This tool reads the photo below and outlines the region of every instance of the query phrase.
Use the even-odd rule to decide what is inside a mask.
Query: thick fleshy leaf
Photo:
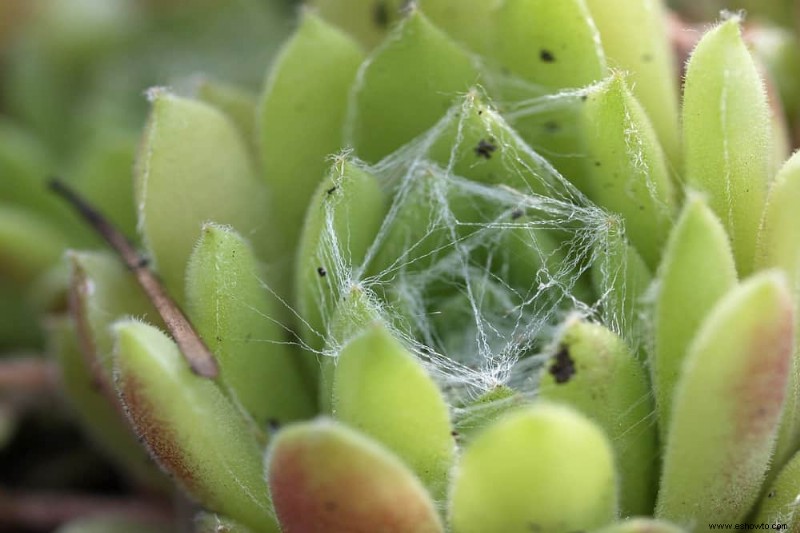
[[[378,45],[385,37],[388,29],[402,17],[402,9],[405,4],[405,0],[312,0],[308,3],[319,11],[321,17],[344,30],[360,42],[365,48],[370,49]]]
[[[762,81],[741,36],[739,20],[735,18],[718,26],[703,37],[693,53],[687,67],[683,113],[683,132],[686,184],[706,193],[711,207],[721,219],[730,237],[740,274],[745,277],[753,271],[757,235],[764,207],[770,175],[770,114]]]
[[[506,413],[517,409],[526,403],[525,397],[521,394],[508,387],[498,386],[474,400],[462,406],[457,410],[456,429],[455,437],[459,443],[467,443]]]
[[[798,507],[800,503],[798,496],[800,492],[800,453],[796,453],[779,472],[776,478],[761,495],[761,501],[754,516],[753,523],[786,524],[786,530],[796,532],[800,527],[800,513]]]
[[[497,55],[496,60],[513,74],[538,85],[549,93],[564,88],[580,87],[603,78],[606,72],[605,58],[598,33],[584,0],[567,0],[556,2],[545,0],[507,0],[496,12],[498,32]]]
[[[260,99],[258,113],[258,143],[264,177],[269,187],[271,198],[270,211],[273,224],[280,229],[272,238],[274,249],[270,267],[277,271],[272,277],[277,283],[275,290],[285,299],[290,298],[295,256],[304,216],[313,193],[325,176],[328,164],[326,158],[342,148],[343,129],[349,92],[364,54],[351,38],[323,21],[312,12],[304,9],[298,30],[282,50],[270,72]]]
[[[361,285],[352,285],[348,291],[344,292],[337,306],[330,324],[324,355],[320,363],[320,391],[319,395],[320,405],[323,414],[331,415],[333,407],[333,392],[337,355],[344,345],[363,332],[369,324],[382,320],[380,306],[371,295],[367,294]]]
[[[384,324],[378,322],[370,325],[342,348],[337,357],[333,391],[333,413],[335,418],[376,439],[400,457],[428,488],[435,499],[443,501],[455,451],[448,406],[438,387],[421,364],[392,334]]]
[[[576,190],[560,177],[546,159],[530,148],[514,129],[505,120],[480,89],[471,89],[465,97],[452,108],[436,127],[437,137],[428,150],[428,157],[443,167],[451,170],[453,174],[488,185],[505,185],[527,194],[535,194],[559,198],[575,196]]]
[[[265,424],[269,421],[281,424],[309,416],[316,412],[312,384],[304,380],[299,353],[286,342],[287,330],[275,321],[275,302],[262,283],[263,273],[248,243],[232,229],[207,223],[203,228],[202,235],[189,259],[186,280],[187,311],[195,326],[219,362],[222,382],[229,393],[260,423]]]
[[[774,270],[750,278],[719,301],[705,320],[690,347],[682,369],[682,375],[675,388],[671,421],[667,435],[661,485],[655,515],[684,525],[741,521],[757,499],[774,447],[791,367],[794,317],[792,303],[785,276]]]
[[[112,356],[114,340],[109,326],[123,317],[134,316],[160,325],[159,316],[129,271],[120,260],[108,252],[97,252],[70,252],[67,256],[70,268],[70,310],[76,322],[80,345],[95,380],[109,392],[112,379],[113,365]]]
[[[644,299],[652,280],[652,274],[635,248],[628,243],[622,229],[621,221],[610,217],[607,238],[599,244],[598,260],[593,263],[591,269],[591,279],[597,297],[601,299],[601,315],[603,324],[617,334],[621,336],[628,346],[641,358],[645,355],[646,341],[646,329],[643,321],[646,311]]]
[[[794,290],[800,289],[800,241],[797,237],[797,229],[800,225],[800,212],[797,208],[800,197],[800,152],[796,154],[786,162],[776,177],[770,189],[760,234],[756,266],[760,269],[774,267],[784,269]]]
[[[256,110],[257,100],[255,95],[240,87],[209,79],[201,80],[197,89],[197,98],[223,112],[236,127],[243,139],[253,150],[253,155],[255,156],[256,144]]]
[[[58,361],[61,386],[79,421],[94,443],[117,464],[125,468],[125,472],[137,482],[153,490],[163,490],[167,488],[167,479],[163,476],[137,440],[135,434],[126,422],[119,404],[110,402],[108,397],[97,387],[97,378],[88,367],[87,362],[79,347],[75,326],[69,318],[53,317],[47,320],[47,351]]]
[[[414,9],[383,45],[374,52],[361,68],[351,96],[351,108],[347,126],[347,137],[359,156],[368,161],[375,162],[404,145],[435,124],[450,107],[458,95],[465,92],[479,80],[479,73],[470,56],[432,23],[418,10]]]
[[[276,513],[284,531],[300,533],[324,532],[329,533],[372,533],[378,530],[387,533],[439,533],[444,530],[431,500],[420,482],[398,458],[374,441],[352,430],[327,420],[319,420],[289,427],[279,433],[267,458],[267,476]]]
[[[494,18],[494,13],[502,4],[502,0],[488,0],[476,2],[465,2],[461,0],[419,0],[418,5],[430,20],[449,35],[452,39],[465,45],[473,51],[491,59],[497,40],[496,36],[497,28]]]
[[[759,237],[756,259],[756,267],[760,269],[774,267],[782,269],[788,277],[794,295],[795,309],[800,305],[800,216],[797,206],[800,201],[800,154],[795,154],[783,166],[772,184],[769,194]],[[800,396],[796,384],[800,379],[800,361],[796,352],[792,362],[794,369],[791,376],[792,383],[789,387],[789,396],[776,452],[776,460],[777,466],[788,458],[786,454],[794,452],[800,440]],[[799,342],[794,350],[800,349]]]
[[[643,109],[631,93],[624,79],[617,75],[593,88],[589,93],[584,106],[583,131],[587,154],[585,193],[600,206],[620,215],[625,224],[627,236],[651,270],[655,269],[668,234],[675,209],[675,195],[667,168],[667,163],[655,133]]]
[[[702,322],[718,300],[733,288],[737,282],[735,263],[727,236],[721,223],[702,198],[696,196],[689,199],[670,236],[658,274],[659,278],[654,314],[654,349],[649,364],[655,396],[662,441],[666,442],[666,432],[670,422],[674,387],[679,378],[688,346],[695,336]]]
[[[570,405],[598,424],[605,432],[614,447],[617,470],[620,480],[620,515],[625,516],[647,515],[652,511],[657,483],[658,448],[656,424],[652,417],[653,403],[646,374],[642,366],[621,339],[603,326],[584,322],[576,318],[568,320],[558,340],[554,352],[540,376],[539,394],[541,398]]]
[[[456,472],[451,494],[450,513],[453,533],[482,533],[490,531],[509,533],[526,533],[533,531],[552,533],[599,527],[614,520],[617,514],[617,491],[613,453],[610,443],[599,427],[572,409],[564,406],[540,404],[506,415],[475,438],[465,451]]]
[[[301,330],[304,340],[312,348],[316,350],[322,348],[333,312],[344,290],[348,289],[377,233],[385,213],[384,199],[377,179],[361,164],[342,156],[335,161],[328,176],[320,185],[312,198],[307,214],[299,249],[295,296],[304,322]]]
[[[679,84],[676,78],[675,60],[667,34],[667,20],[663,0],[585,0],[598,29],[603,48],[610,68],[627,72],[631,90],[646,111],[666,155],[674,166],[679,160],[678,88]]]
[[[800,154],[796,154],[784,164],[776,177],[770,190],[760,233],[756,261],[756,268],[781,268],[788,277],[794,296],[795,308],[800,304],[800,241],[797,237],[797,229],[800,224],[800,212],[797,208],[800,197]],[[800,391],[797,386],[800,381],[800,361],[797,354],[800,344],[796,342],[796,353],[792,361],[793,371],[790,377],[789,395],[784,413],[773,469],[780,466],[797,447],[800,442]]]
[[[116,343],[115,358],[118,390],[128,416],[139,437],[163,469],[173,476],[178,484],[210,510],[221,512],[263,533],[277,532],[262,472],[261,446],[252,424],[230,401],[214,382],[194,374],[171,340],[154,327],[133,321],[123,321],[115,325]]]
[[[221,224],[229,224],[252,242],[259,257],[265,257],[270,238],[264,212],[266,205],[266,188],[255,176],[245,142],[231,121],[221,112],[206,104],[177,97],[162,90],[151,91],[152,108],[138,160],[135,178],[135,193],[138,210],[138,225],[155,267],[176,300],[183,302],[184,274],[187,260],[204,222],[211,220]]]
[[[569,180],[581,186],[584,160],[574,155],[581,153],[579,119],[582,103],[576,94],[552,95],[564,89],[575,89],[603,79],[607,74],[606,62],[598,34],[584,0],[506,0],[495,12],[496,37],[495,58],[501,73],[490,84],[502,105],[508,120],[533,149],[547,156],[548,160]]]

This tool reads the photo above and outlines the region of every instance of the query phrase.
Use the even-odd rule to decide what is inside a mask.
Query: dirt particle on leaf
[[[380,28],[386,28],[389,24],[389,9],[387,5],[385,0],[382,0],[375,3],[373,10],[373,20],[376,26]]]
[[[556,133],[560,130],[560,126],[558,122],[554,121],[551,120],[544,123],[544,128],[546,132],[551,134]]]
[[[524,210],[520,208],[519,208],[512,210],[511,216],[512,220],[516,220],[520,218],[524,215]]]
[[[540,50],[540,57],[541,61],[548,63],[556,62],[555,61],[555,57],[553,53],[549,50],[545,49],[541,49],[543,50]]]
[[[553,376],[557,384],[563,384],[569,382],[576,371],[574,360],[570,357],[568,348],[563,344],[553,358],[553,362],[549,369],[549,373]]]
[[[771,490],[767,495],[767,498],[774,498],[776,494],[775,490]]]
[[[491,158],[493,152],[497,151],[497,146],[492,138],[487,139],[481,139],[477,145],[474,150],[478,157],[482,157],[488,160]]]
[[[319,266],[316,271],[319,276],[320,277],[324,277],[327,275],[327,271],[323,266]]]

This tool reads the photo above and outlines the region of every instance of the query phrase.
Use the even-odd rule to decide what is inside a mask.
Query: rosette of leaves
[[[99,438],[145,481],[153,474],[135,438],[166,473],[207,511],[197,521],[197,531],[307,532],[695,531],[712,522],[794,523],[798,438],[797,288],[800,256],[798,164],[773,137],[777,128],[756,63],[742,39],[739,19],[733,16],[707,31],[691,55],[680,100],[660,3],[653,1],[547,0],[379,2],[339,0],[302,12],[297,29],[274,62],[256,103],[231,90],[183,96],[162,88],[149,92],[151,109],[134,172],[134,199],[144,261],[125,259],[138,278],[153,269],[187,315],[215,359],[213,368],[198,366],[163,299],[147,300],[129,270],[107,251],[68,253],[70,317],[61,331],[59,350],[71,396]]]

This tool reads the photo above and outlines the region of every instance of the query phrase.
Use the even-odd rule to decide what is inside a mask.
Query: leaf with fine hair
[[[262,475],[262,457],[259,439],[251,421],[245,417],[212,380],[194,375],[173,341],[156,328],[139,322],[127,320],[115,324],[116,345],[115,350],[116,385],[129,420],[144,444],[163,469],[168,472],[183,489],[210,510],[221,512],[263,533],[279,532],[273,517],[266,485]]]

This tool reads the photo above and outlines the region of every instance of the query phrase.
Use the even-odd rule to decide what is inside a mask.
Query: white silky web
[[[379,179],[387,196],[387,214],[363,261],[348,264],[347,243],[334,229],[333,212],[328,213],[327,233],[321,241],[328,271],[343,285],[335,292],[345,295],[356,284],[379,309],[399,337],[416,354],[442,388],[453,406],[465,405],[502,385],[527,394],[535,391],[538,371],[559,325],[570,312],[601,321],[618,333],[628,332],[628,321],[638,318],[607,305],[616,277],[625,275],[626,263],[610,260],[610,241],[621,238],[622,224],[618,218],[596,206],[520,138],[495,109],[485,104],[476,90],[471,92],[434,127],[374,166],[354,161]],[[589,88],[562,94],[559,105],[579,105]],[[601,291],[594,297],[589,276],[593,268]],[[530,101],[529,115],[539,107],[552,109],[545,101]],[[335,356],[339,346],[329,346],[324,355]]]

